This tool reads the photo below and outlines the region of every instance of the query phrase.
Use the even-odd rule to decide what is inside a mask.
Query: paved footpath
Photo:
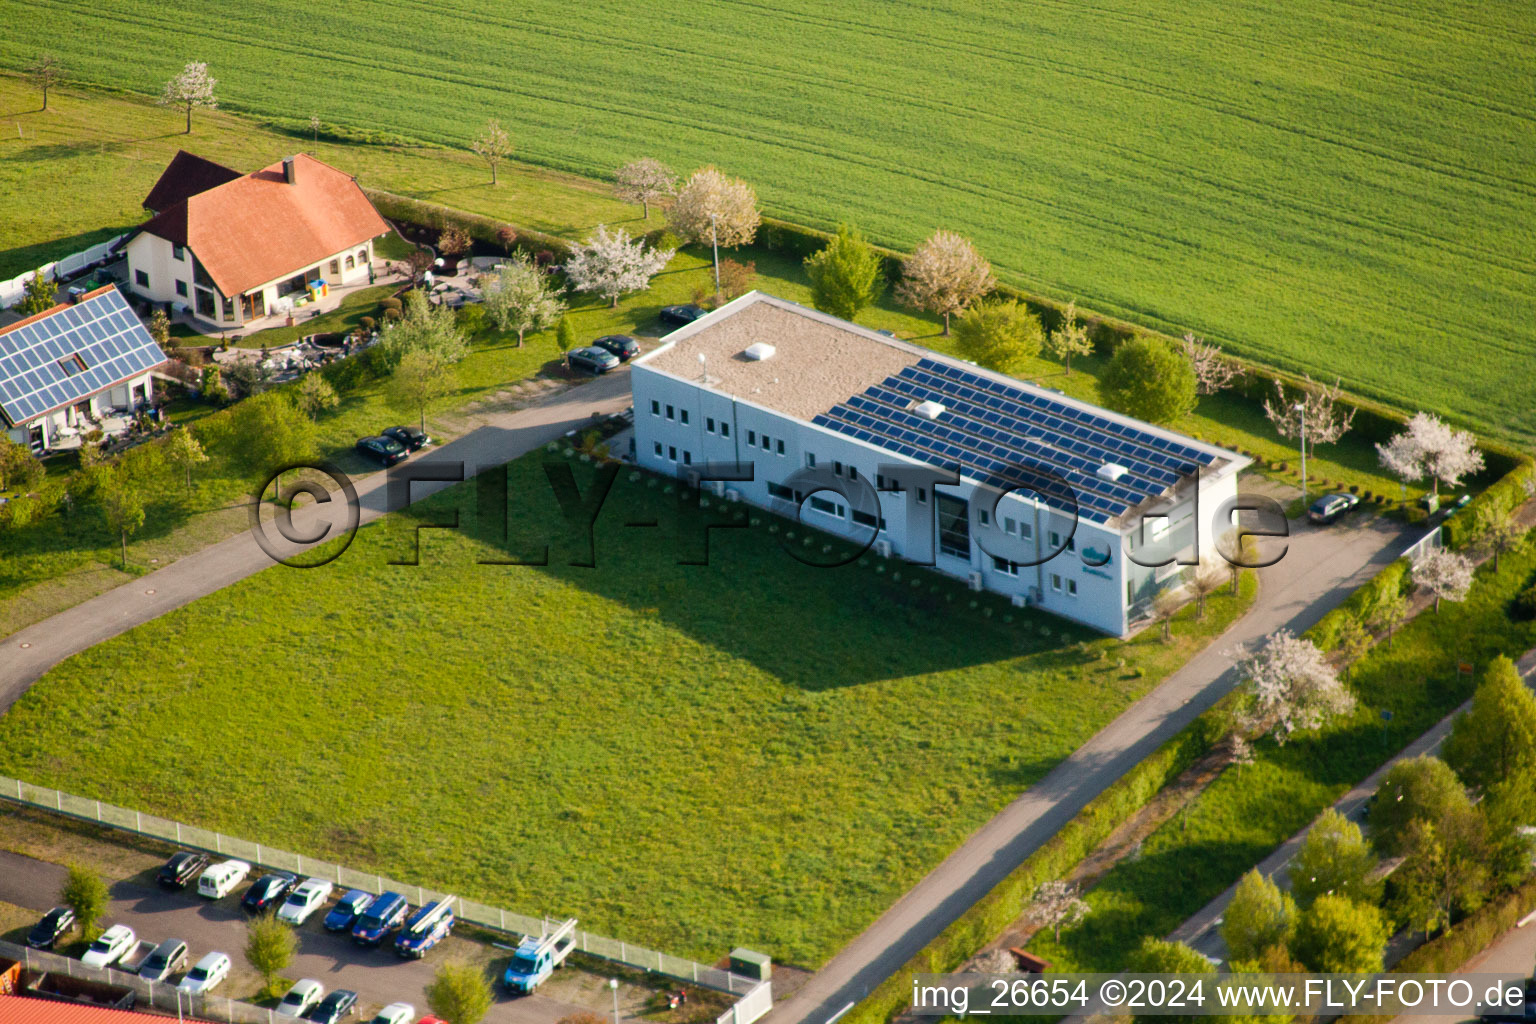
[[[181,558],[167,566],[32,625],[0,642],[0,715],[48,670],[65,658],[274,565],[248,531]],[[628,368],[564,390],[523,410],[490,417],[486,424],[450,443],[415,456],[409,464],[463,461],[466,475],[514,460],[575,428],[591,424],[594,415],[620,412],[631,403]],[[363,524],[407,503],[391,501],[383,471],[356,481]],[[421,483],[412,486],[411,497],[416,500],[449,485]],[[284,544],[280,550],[286,555],[302,550],[304,545]],[[296,526],[304,526],[307,515],[295,513]]]
[[[1233,649],[1260,641],[1281,628],[1304,631],[1399,554],[1423,531],[1404,534],[1393,522],[1379,518],[1321,529],[1295,522],[1285,558],[1260,572],[1261,590],[1255,606],[1227,632],[1126,711],[990,820],[772,1013],[772,1024],[823,1024],[873,990],[996,885],[1109,786],[1234,687]]]

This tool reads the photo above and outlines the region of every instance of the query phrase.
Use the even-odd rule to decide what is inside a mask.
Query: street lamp
[[[612,991],[613,997],[613,1004],[614,1024],[619,1024],[618,989],[619,983],[616,978],[609,979],[609,986]]]
[[[1302,503],[1304,509],[1307,502],[1307,451],[1305,427],[1305,403],[1296,403],[1293,408],[1298,412],[1300,429],[1301,468],[1302,488]]]
[[[714,274],[716,289],[715,295],[718,302],[720,294],[720,282],[717,231],[717,214],[711,211],[710,215],[712,230],[712,241],[714,268]]]

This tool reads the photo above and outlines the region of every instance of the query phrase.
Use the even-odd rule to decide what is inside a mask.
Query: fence
[[[246,861],[265,868],[333,879],[337,886],[400,893],[419,905],[448,895],[416,885],[404,884],[376,873],[368,873],[201,828],[0,776],[0,798],[184,847]],[[721,1020],[721,1024],[749,1024],[772,1007],[769,983],[581,930],[575,933],[578,950],[596,957],[743,997]],[[456,918],[496,931],[524,935],[545,935],[557,921],[529,916],[459,898],[456,902]]]
[[[1411,562],[1416,563],[1428,554],[1443,548],[1442,525],[1437,525],[1405,550],[1403,554]]]
[[[107,258],[112,248],[127,237],[126,233],[107,241],[38,268],[40,272],[56,281],[61,281]],[[34,275],[30,271],[8,281],[0,282],[0,307],[11,307],[25,295],[25,283]]]

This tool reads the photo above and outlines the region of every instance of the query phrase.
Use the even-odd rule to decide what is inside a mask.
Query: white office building
[[[637,462],[646,469],[685,478],[718,476],[723,463],[752,478],[703,485],[734,493],[746,502],[869,546],[878,555],[924,564],[971,584],[1119,636],[1126,633],[1156,595],[1191,564],[1218,561],[1215,546],[1246,457],[966,363],[788,301],[753,291],[672,334],[632,365]]]

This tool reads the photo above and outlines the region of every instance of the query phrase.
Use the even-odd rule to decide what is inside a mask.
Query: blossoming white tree
[[[1089,913],[1090,906],[1078,896],[1078,886],[1063,880],[1053,880],[1042,884],[1034,891],[1027,908],[1027,913],[1038,925],[1054,928],[1055,939],[1059,942],[1061,927],[1075,924]]]
[[[1414,585],[1434,598],[1436,613],[1443,598],[1458,602],[1464,600],[1473,582],[1473,566],[1469,559],[1455,552],[1444,550],[1438,550],[1424,557],[1412,566],[1411,577]]]
[[[1409,420],[1405,430],[1385,443],[1376,445],[1381,464],[1405,480],[1431,479],[1433,492],[1438,496],[1438,485],[1456,486],[1464,478],[1481,470],[1484,465],[1482,453],[1477,449],[1474,434],[1456,430],[1432,414],[1419,412]]]
[[[217,82],[209,73],[207,62],[188,62],[181,73],[168,80],[160,101],[161,105],[185,107],[186,122],[185,133],[190,133],[192,129],[192,111],[194,107],[217,109],[217,102],[213,92]]]
[[[522,348],[525,333],[530,330],[542,330],[554,325],[567,307],[551,286],[547,275],[522,253],[503,263],[498,272],[484,283],[483,292],[487,313],[502,331],[516,330],[518,337],[518,346]]]
[[[726,248],[752,243],[760,222],[755,191],[745,181],[731,178],[712,166],[695,171],[677,194],[668,214],[672,229],[685,240],[696,242],[711,242]]]
[[[1282,629],[1272,635],[1261,648],[1240,658],[1237,667],[1250,703],[1243,715],[1243,725],[1254,735],[1269,734],[1282,744],[1296,731],[1315,728],[1332,716],[1346,713],[1354,707],[1354,698],[1342,685],[1321,651],[1311,642]]]
[[[1241,366],[1223,356],[1219,346],[1205,341],[1191,333],[1186,333],[1178,346],[1194,368],[1198,394],[1211,395],[1228,387],[1243,374]]]
[[[611,232],[603,224],[587,242],[575,246],[564,267],[567,278],[576,291],[595,293],[610,300],[612,306],[616,307],[622,294],[647,288],[652,277],[666,266],[676,250],[651,249],[641,238],[631,239],[627,231],[620,229]]]
[[[965,310],[971,303],[991,291],[996,285],[990,265],[969,240],[953,231],[939,230],[918,246],[903,265],[903,276],[894,293],[897,300],[907,306],[940,315],[944,318],[943,335],[949,335],[951,316]]]
[[[1310,377],[1306,377],[1306,384],[1296,395],[1289,395],[1281,381],[1275,380],[1276,399],[1266,399],[1263,404],[1266,416],[1282,438],[1299,438],[1304,422],[1308,455],[1317,444],[1331,444],[1341,439],[1350,429],[1355,413],[1354,408],[1347,408],[1340,403],[1341,386],[1338,379],[1332,387],[1316,386]]]
[[[648,219],[649,204],[674,195],[677,191],[677,177],[670,167],[652,158],[639,158],[619,168],[615,175],[614,190],[616,197],[624,201],[642,204],[643,219]]]

